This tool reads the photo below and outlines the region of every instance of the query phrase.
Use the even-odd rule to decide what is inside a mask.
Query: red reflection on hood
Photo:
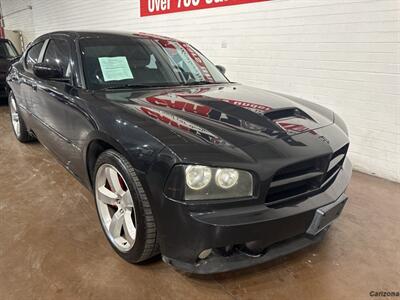
[[[174,109],[179,110],[183,110],[187,112],[193,113],[207,117],[211,109],[210,107],[196,104],[184,101],[165,99],[154,97],[149,97],[145,99],[147,100],[147,101],[158,106],[168,107]]]
[[[160,111],[154,110],[143,106],[138,109],[146,114],[152,118],[160,121],[166,124],[182,130],[210,143],[217,144],[228,144],[227,142],[203,128],[200,127],[185,120],[170,114]]]
[[[233,105],[241,107],[247,109],[251,110],[257,113],[264,113],[264,112],[272,110],[272,108],[268,106],[260,104],[258,104],[250,102],[243,101],[231,99],[220,99]]]
[[[299,132],[299,133],[308,131],[308,132],[315,135],[317,133],[313,130],[310,130],[309,128],[305,126],[300,124],[296,124],[290,123],[283,121],[275,121],[276,125],[277,124],[286,131],[290,131]]]
[[[231,116],[215,110],[209,106],[183,100],[179,100],[174,97],[170,97],[164,94],[164,98],[154,96],[145,98],[147,102],[157,106],[170,108],[176,110],[188,112],[232,125],[237,126],[250,131],[265,131],[264,127],[257,126],[248,121],[242,120],[236,117]],[[231,99],[218,99],[220,100],[242,108],[250,110],[255,113],[263,115],[267,112],[273,110],[271,107],[265,105],[249,102]],[[305,126],[296,122],[296,120],[271,120],[286,132],[290,132],[299,133],[308,131],[312,134],[316,134],[316,132]],[[185,126],[164,115],[156,113],[148,108],[143,107],[142,110],[146,112],[147,114],[173,126],[185,130]],[[193,124],[190,129],[194,128]],[[183,95],[179,95],[181,98]]]

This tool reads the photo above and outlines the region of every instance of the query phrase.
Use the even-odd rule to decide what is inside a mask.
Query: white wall
[[[298,96],[317,102],[330,108],[342,116],[349,126],[352,143],[350,153],[355,169],[400,182],[400,4],[400,0],[274,0],[266,2],[139,18],[139,0],[108,1],[94,1],[71,0],[66,1],[32,0],[32,12],[35,36],[54,30],[74,29],[142,31],[176,37],[191,42],[205,53],[216,63],[226,65],[230,79],[251,85]],[[23,0],[1,0],[5,14]],[[17,20],[6,19],[6,27],[24,28],[18,16]]]
[[[32,11],[30,8],[31,4],[31,0],[11,0],[7,1],[1,1],[1,5],[2,11],[4,18],[5,27],[10,30],[21,31],[25,45],[31,41],[35,38],[35,31],[33,25],[32,15]]]

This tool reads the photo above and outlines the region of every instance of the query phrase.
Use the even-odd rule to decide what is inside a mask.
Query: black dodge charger
[[[6,80],[11,89],[9,97],[12,125],[16,138],[23,143],[38,139],[59,161],[72,174],[93,192],[100,222],[106,237],[116,252],[128,262],[139,263],[161,253],[163,260],[181,270],[196,273],[214,273],[255,265],[292,252],[321,240],[332,222],[341,212],[347,200],[345,193],[351,174],[351,164],[346,156],[349,144],[347,129],[341,118],[322,106],[294,97],[245,86],[228,80],[224,75],[224,68],[213,64],[200,52],[188,43],[165,37],[141,33],[55,32],[38,37],[12,67]]]

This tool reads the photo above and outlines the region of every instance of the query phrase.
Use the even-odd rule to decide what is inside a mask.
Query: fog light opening
[[[214,249],[214,250],[216,254],[225,257],[230,256],[234,253],[235,247],[234,249],[234,245],[227,245],[229,246],[221,247]]]
[[[252,241],[244,244],[240,248],[241,252],[242,252],[249,256],[254,257],[258,257],[264,255],[267,251],[267,245],[262,241]]]
[[[210,249],[206,249],[201,252],[200,253],[198,256],[199,259],[203,260],[205,259],[211,254],[212,250],[211,247]]]

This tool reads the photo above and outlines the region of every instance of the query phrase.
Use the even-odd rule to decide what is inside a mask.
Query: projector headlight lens
[[[224,189],[228,189],[231,188],[238,183],[239,176],[239,172],[237,170],[233,169],[218,169],[216,172],[215,177],[216,185]]]
[[[193,190],[200,190],[206,187],[210,182],[212,178],[212,173],[210,168],[205,166],[193,165],[186,167],[185,173],[186,177],[186,182],[187,186]]]

